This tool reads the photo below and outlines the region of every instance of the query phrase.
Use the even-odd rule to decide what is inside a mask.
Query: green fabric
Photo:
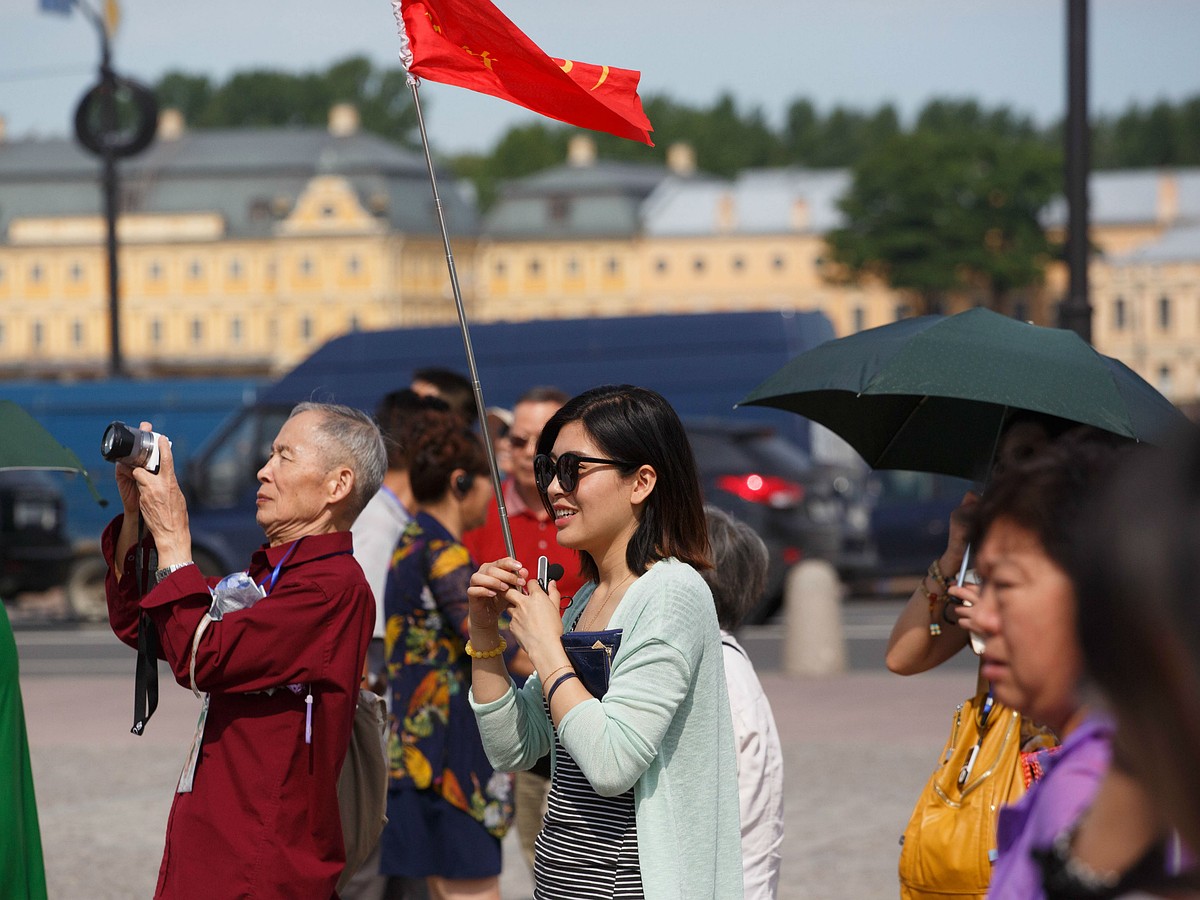
[[[674,559],[657,562],[630,587],[608,624],[623,631],[605,699],[580,702],[564,716],[558,731],[563,744],[600,795],[615,795],[634,787],[639,856],[646,900],[737,900],[743,896],[737,765],[718,625],[710,590],[696,570]],[[541,682],[535,672],[519,691],[513,689],[491,704],[473,704],[487,752],[497,770],[526,770],[552,745],[552,727],[543,707]],[[595,586],[589,584],[578,592],[563,618],[568,629],[574,623]]]
[[[0,400],[0,433],[5,437],[0,443],[0,470],[21,469],[55,470],[78,473],[82,476],[97,502],[103,502],[102,498],[76,454],[61,444],[32,416],[17,404],[9,400]]]
[[[981,307],[951,316],[928,316],[906,319],[827,342],[794,357],[740,401],[739,405],[769,406],[797,413],[828,427],[855,448],[872,468],[919,470],[982,480],[989,467],[998,436],[1010,409],[1028,410],[1095,427],[1129,438],[1156,443],[1188,424],[1186,418],[1149,384],[1117,360],[1099,354],[1073,332],[1023,323]]]
[[[6,611],[0,601],[0,900],[45,900],[47,893],[40,835],[22,699],[18,679],[19,670],[16,645]]]

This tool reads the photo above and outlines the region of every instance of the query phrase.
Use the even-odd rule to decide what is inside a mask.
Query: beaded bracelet
[[[939,560],[935,558],[928,568],[927,573],[941,588],[944,594],[950,587],[950,580],[942,573]]]
[[[930,620],[929,627],[929,632],[931,636],[935,637],[941,634],[941,625],[937,622],[936,605],[939,599],[945,595],[941,593],[931,592],[927,592],[928,607]]]
[[[561,685],[566,681],[570,679],[578,679],[578,675],[572,671],[563,674],[556,679],[548,691],[546,700],[547,706],[551,705],[554,694]]]
[[[470,658],[477,659],[488,659],[497,657],[504,653],[508,645],[504,639],[500,638],[499,644],[493,649],[486,651],[477,651],[473,646],[470,640],[466,641],[465,651]]]

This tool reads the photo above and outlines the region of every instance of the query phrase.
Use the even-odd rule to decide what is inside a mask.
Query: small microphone
[[[556,563],[552,563],[547,568],[547,578],[550,580],[556,581],[562,578],[565,572],[565,571],[562,565]]]

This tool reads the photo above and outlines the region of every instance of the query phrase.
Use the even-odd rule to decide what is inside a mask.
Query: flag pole
[[[419,96],[419,80],[409,72],[406,77],[413,97],[421,143],[426,163],[434,201],[434,207],[445,249],[448,271],[475,400],[476,408],[490,473],[507,555],[516,558],[507,512],[504,501],[499,468],[487,421],[487,413],[471,340],[450,240],[438,188]]]

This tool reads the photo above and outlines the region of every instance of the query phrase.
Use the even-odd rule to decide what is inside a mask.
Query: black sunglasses
[[[534,474],[536,486],[543,495],[548,494],[550,484],[556,477],[564,493],[572,493],[577,486],[580,475],[580,463],[610,464],[625,467],[631,467],[638,464],[625,461],[609,459],[581,456],[571,452],[567,452],[558,457],[557,461],[545,454],[538,454],[533,461]]]

